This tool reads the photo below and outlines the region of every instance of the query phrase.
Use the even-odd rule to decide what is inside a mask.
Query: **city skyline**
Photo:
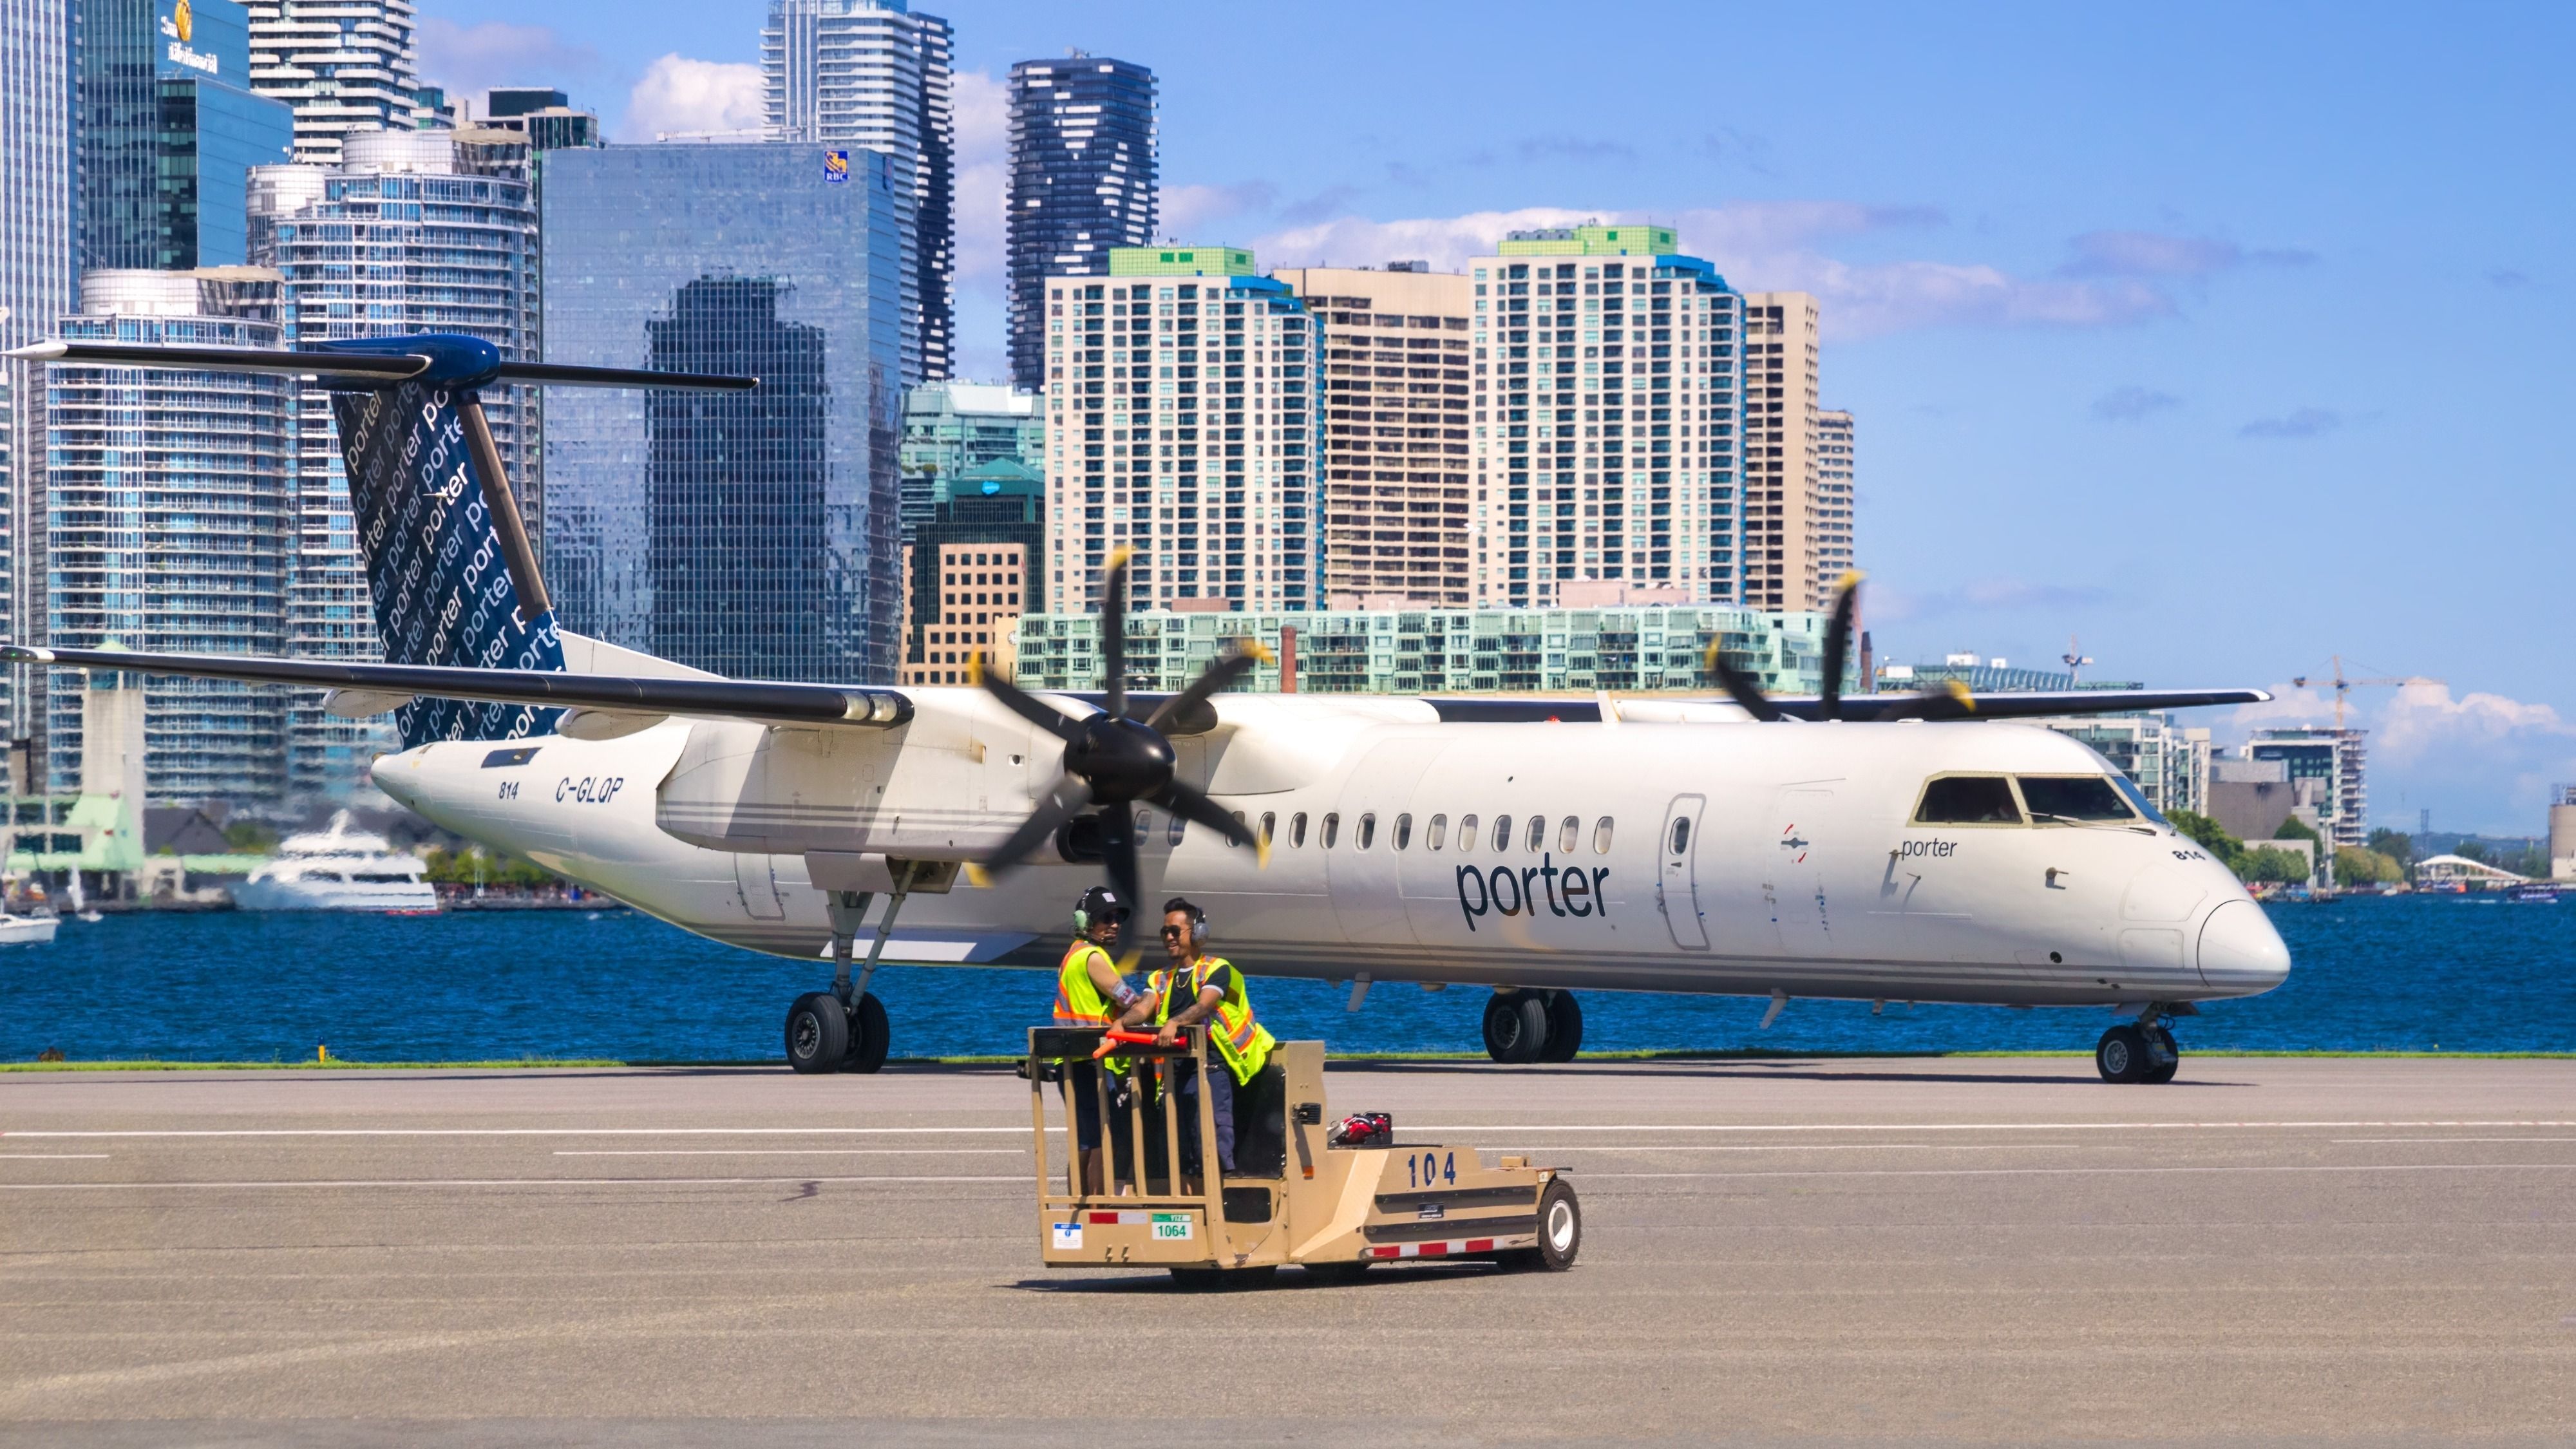
[[[1562,18],[1533,6],[1368,17],[1373,50],[1411,65],[1455,65],[1461,83],[1376,90],[1328,73],[1310,87],[1271,87],[1262,57],[1154,7],[948,4],[956,37],[960,375],[1002,376],[1003,79],[1012,63],[1079,47],[1153,68],[1159,79],[1164,232],[1256,248],[1266,267],[1421,259],[1451,270],[1511,228],[1634,219],[1672,224],[1739,289],[1810,289],[1822,304],[1828,397],[1861,419],[1861,552],[1880,658],[1919,660],[1966,648],[2023,662],[2054,660],[2072,634],[2117,677],[2267,683],[2284,700],[2219,728],[2333,719],[2333,694],[2289,688],[2339,652],[2450,685],[2355,695],[2355,720],[2374,729],[2374,803],[2388,816],[2527,829],[2551,780],[2576,778],[2576,680],[2531,668],[2517,627],[2466,628],[2430,591],[2473,578],[2480,621],[2549,618],[2553,541],[2570,534],[2569,445],[2548,428],[2572,293],[2558,267],[2565,202],[2538,185],[2570,107],[2541,59],[2576,21],[2526,9],[2431,33],[2387,7],[2316,18],[2200,5],[2182,13],[1950,14],[1871,5],[1818,17],[1645,8],[1655,44],[1528,49],[1522,39]],[[726,67],[756,60],[757,5],[635,8],[566,0],[539,27],[494,0],[434,0],[422,16],[425,72],[497,84],[541,74],[572,86],[621,139],[647,109],[726,104]],[[1707,86],[1711,46],[1831,57],[1832,69],[1732,67],[1722,91]],[[2386,330],[2392,281],[2409,322],[2402,341]],[[2479,428],[2423,426],[2433,416],[2479,416]],[[2415,76],[2402,96],[2374,79]]]

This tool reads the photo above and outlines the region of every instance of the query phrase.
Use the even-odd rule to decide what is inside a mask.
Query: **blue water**
[[[376,917],[297,914],[136,915],[65,924],[54,946],[0,948],[0,1060],[27,1060],[52,1047],[75,1059],[310,1060],[319,1044],[355,1060],[554,1058],[775,1060],[787,1002],[826,983],[828,969],[719,946],[636,914],[617,912]],[[2546,907],[2458,897],[2397,897],[2270,908],[2297,964],[2287,985],[2263,997],[2212,1004],[2177,1033],[2191,1048],[2576,1050],[2576,902]],[[1770,1031],[1757,1030],[1764,1001],[1594,992],[1583,995],[1587,1049],[1887,1051],[2090,1048],[2106,1012],[1923,1006],[1872,1017],[1867,1004],[1795,1001]],[[892,1015],[896,1056],[1010,1053],[1052,1000],[1043,972],[891,967],[873,985]],[[1256,1006],[1280,1037],[1324,1037],[1339,1051],[1475,1051],[1483,991],[1378,986],[1359,1015],[1344,1013],[1344,988],[1256,977]]]

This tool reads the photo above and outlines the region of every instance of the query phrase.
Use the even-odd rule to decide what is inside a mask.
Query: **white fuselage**
[[[1255,973],[1328,978],[2008,1004],[2128,1004],[2250,995],[2279,984],[2290,963],[2276,933],[2227,869],[2171,830],[2153,825],[1925,825],[1909,823],[1926,779],[1941,773],[2110,774],[2100,756],[2053,730],[2000,724],[1443,724],[1418,700],[1224,695],[1216,731],[1177,740],[1181,776],[1274,838],[1269,865],[1195,826],[1176,841],[1166,812],[1142,806],[1146,897],[1187,894],[1219,923],[1228,956]],[[896,731],[790,729],[678,718],[611,741],[440,742],[379,760],[379,786],[444,827],[540,864],[699,934],[752,949],[811,959],[828,951],[831,925],[808,868],[853,858],[974,859],[1016,827],[1057,772],[1061,746],[974,691],[915,690],[915,720]],[[928,964],[1053,965],[1074,899],[1100,867],[1050,862],[905,902],[885,959]]]

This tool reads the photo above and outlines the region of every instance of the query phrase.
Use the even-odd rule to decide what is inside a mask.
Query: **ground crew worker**
[[[1108,950],[1131,909],[1111,888],[1095,885],[1084,892],[1073,911],[1076,936],[1061,960],[1053,1016],[1057,1026],[1106,1027],[1141,999],[1125,982]],[[1105,1180],[1100,1155],[1101,1090],[1123,1076],[1124,1063],[1084,1061],[1064,1062],[1067,1109],[1074,1127],[1079,1177],[1085,1196],[1102,1193]],[[1112,1143],[1122,1158],[1127,1155],[1127,1118],[1119,1112],[1112,1123]]]
[[[1182,897],[1166,902],[1162,935],[1170,965],[1151,978],[1146,998],[1128,1009],[1128,1019],[1141,1022],[1148,1013],[1158,1024],[1157,1043],[1174,1044],[1182,1028],[1208,1022],[1208,1036],[1221,1058],[1224,1070],[1209,1072],[1209,1107],[1215,1130],[1217,1159],[1222,1172],[1264,1172],[1273,1154],[1265,1127],[1275,1070],[1267,1063],[1275,1039],[1255,1020],[1241,973],[1229,961],[1204,951],[1207,920],[1204,910]],[[1182,1121],[1195,1126],[1195,1112],[1186,1112]]]

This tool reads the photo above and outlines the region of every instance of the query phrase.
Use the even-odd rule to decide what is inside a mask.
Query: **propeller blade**
[[[997,872],[1014,867],[1051,840],[1064,824],[1088,806],[1093,796],[1090,785],[1072,776],[1059,776],[1039,806],[1007,840],[978,863],[985,872]]]
[[[1820,712],[1822,719],[1842,718],[1841,700],[1844,670],[1857,610],[1858,591],[1863,575],[1854,569],[1846,572],[1838,582],[1826,637],[1823,643]]]
[[[1258,663],[1272,659],[1270,651],[1256,640],[1237,640],[1233,651],[1216,661],[1183,691],[1165,698],[1146,720],[1148,726],[1160,731],[1204,705],[1211,696],[1238,681]]]
[[[1947,720],[1962,718],[1974,713],[1976,708],[1973,694],[1964,683],[1954,679],[1945,682],[1943,689],[1906,696],[1882,708],[1875,718],[1883,722],[1912,718]]]
[[[1099,645],[1104,675],[1105,711],[1113,717],[1124,717],[1126,710],[1126,675],[1124,653],[1124,621],[1126,610],[1126,578],[1132,550],[1122,545],[1110,555],[1105,575],[1099,626]]]
[[[1269,853],[1268,843],[1259,839],[1254,832],[1193,787],[1174,779],[1153,797],[1156,802],[1183,818],[1217,832],[1236,845],[1254,848],[1260,864],[1266,866]]]
[[[1128,915],[1121,921],[1112,953],[1122,972],[1133,968],[1137,953],[1133,940],[1143,908],[1132,804],[1122,801],[1105,806],[1099,814],[1103,824],[1104,864],[1118,898],[1131,904]]]
[[[982,667],[982,655],[976,655],[969,660],[969,680],[1026,720],[1070,743],[1081,734],[1081,723],[1067,716],[1000,677],[986,672]]]
[[[1768,723],[1785,718],[1784,714],[1766,698],[1752,680],[1733,667],[1722,656],[1722,634],[1711,642],[1705,657],[1705,666],[1732,700],[1758,721]]]

